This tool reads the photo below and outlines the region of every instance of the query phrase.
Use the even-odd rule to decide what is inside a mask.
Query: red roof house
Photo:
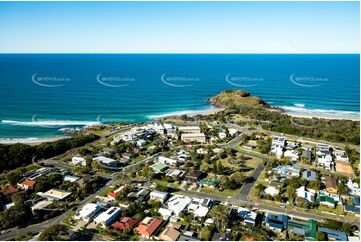
[[[25,190],[32,189],[33,189],[36,182],[27,178],[25,178],[25,179],[21,181],[21,182],[17,184],[18,187]]]
[[[113,228],[125,231],[131,230],[134,226],[138,224],[139,220],[133,219],[134,218],[125,217],[118,221],[116,222],[111,225]]]
[[[141,236],[142,237],[148,239],[149,239],[158,231],[161,226],[163,222],[164,221],[156,218],[148,217],[146,217],[138,226],[136,229]]]

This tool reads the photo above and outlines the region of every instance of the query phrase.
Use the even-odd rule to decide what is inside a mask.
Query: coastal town
[[[71,149],[59,155],[46,159],[33,158],[31,164],[14,170],[1,177],[1,201],[3,206],[0,218],[2,229],[0,239],[33,240],[138,240],[183,241],[209,240],[218,241],[241,240],[359,240],[360,193],[359,180],[359,146],[349,145],[264,130],[261,125],[251,125],[229,119],[222,122],[217,120],[177,117],[169,117],[162,120],[137,124],[101,125],[88,128],[84,133],[96,133],[100,138],[83,146]]]

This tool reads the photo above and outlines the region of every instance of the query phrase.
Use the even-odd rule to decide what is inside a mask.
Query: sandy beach
[[[21,143],[31,145],[37,145],[46,142],[51,142],[59,140],[64,138],[68,138],[71,136],[59,136],[55,137],[39,138],[31,138],[7,139],[0,139],[0,144],[10,144]]]
[[[285,112],[290,116],[292,117],[307,118],[315,118],[326,119],[341,120],[345,120],[360,121],[360,117],[356,118],[355,116],[341,116],[323,115],[305,114],[297,114]]]

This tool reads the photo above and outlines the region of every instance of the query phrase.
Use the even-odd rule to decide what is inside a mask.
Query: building
[[[144,218],[142,222],[137,226],[136,231],[138,231],[138,232],[143,239],[151,239],[154,234],[159,230],[163,222],[164,221],[157,218],[147,217],[145,218]]]
[[[275,196],[279,194],[279,189],[276,188],[272,186],[267,187],[264,191],[264,193],[270,195],[274,197]]]
[[[299,155],[297,151],[295,150],[286,150],[283,155],[284,157],[289,158],[291,158],[289,159],[293,162],[297,162],[299,158]]]
[[[73,156],[75,157],[72,157],[72,164],[76,166],[78,165],[85,166],[86,166],[86,159],[82,157],[77,156]]]
[[[338,189],[337,188],[337,184],[335,179],[331,176],[326,176],[323,181],[324,181],[326,188],[327,192],[335,194],[337,194]]]
[[[185,177],[185,180],[190,183],[198,183],[198,181],[202,179],[205,175],[205,173],[201,171],[197,170],[192,170],[188,172]]]
[[[302,198],[306,200],[311,203],[313,203],[315,201],[315,197],[316,193],[315,191],[310,189],[308,192],[305,188],[305,186],[302,186],[297,189],[296,190],[296,194],[297,196]]]
[[[116,165],[116,160],[114,160],[114,159],[102,156],[98,156],[98,157],[92,159],[95,161],[97,161],[104,165],[111,167],[117,166]]]
[[[321,205],[324,205],[328,207],[334,208],[336,204],[335,199],[331,197],[326,195],[318,195],[316,199],[317,203]]]
[[[78,177],[69,175],[65,175],[63,179],[63,181],[70,181],[68,182],[73,183],[78,181],[81,179]]]
[[[160,173],[161,172],[166,171],[164,170],[168,169],[168,165],[167,165],[163,163],[157,162],[150,166],[150,168],[152,168],[154,172]]]
[[[312,159],[312,152],[309,150],[303,150],[301,156],[301,157],[310,162]]]
[[[302,178],[308,181],[317,181],[317,173],[314,171],[308,170],[306,170],[302,172]]]
[[[94,217],[101,211],[103,210],[103,207],[93,203],[88,203],[77,212],[74,216],[75,219],[78,220],[82,220],[86,222],[87,223],[91,222]]]
[[[121,214],[121,208],[117,207],[110,207],[110,208],[103,212],[94,219],[94,223],[97,225],[101,225],[104,228],[112,224],[117,219],[118,219]]]
[[[347,183],[346,184],[347,188],[348,186],[348,193],[351,195],[356,196],[360,196],[360,189],[358,183],[354,182],[351,182],[353,181],[349,179]]]
[[[327,238],[329,238],[331,240],[344,241],[348,241],[348,238],[345,232],[337,230],[327,229],[329,228],[323,228],[321,227],[317,230],[320,232],[322,232],[326,234]]]
[[[213,178],[211,179],[201,179],[199,183],[200,183],[201,186],[214,188],[218,186],[219,183],[217,179]]]
[[[35,185],[36,181],[28,179],[29,178],[26,178],[22,179],[18,184],[17,182],[17,187],[19,187],[21,189],[26,190],[33,189]]]
[[[188,212],[193,212],[194,216],[194,217],[201,218],[205,218],[207,215],[208,214],[211,201],[209,198],[201,199],[195,198],[194,197],[188,207]]]
[[[168,209],[170,210],[177,216],[182,212],[186,210],[189,204],[191,203],[192,199],[186,196],[179,195],[175,195],[169,199],[167,203]]]
[[[168,165],[172,166],[176,166],[178,165],[178,161],[174,159],[168,158],[163,156],[159,156],[158,158],[158,162]]]
[[[32,213],[33,213],[38,210],[41,210],[51,205],[54,202],[51,200],[42,200],[40,201],[35,204],[31,206]]]
[[[136,141],[136,145],[139,147],[142,147],[146,145],[147,143],[144,139],[140,139]]]
[[[243,224],[245,224],[253,227],[256,226],[257,220],[257,213],[244,208],[240,208],[242,207],[238,208],[238,216],[242,218],[243,220]]]
[[[177,169],[171,169],[167,170],[166,176],[172,177],[180,179],[181,178],[185,175],[185,172],[181,170]]]
[[[182,225],[178,224],[169,223],[166,228],[161,234],[159,238],[160,240],[165,241],[176,241],[179,237],[181,234],[180,230],[181,226]]]
[[[178,130],[182,133],[200,133],[201,131],[200,127],[198,126],[182,126],[178,127]]]
[[[322,154],[318,154],[317,157],[317,161],[318,165],[322,166],[326,169],[328,170],[332,170],[334,166],[334,164],[332,156],[327,154],[327,155]]]
[[[52,189],[44,193],[38,193],[40,196],[45,197],[51,200],[62,200],[71,195],[71,192],[67,192],[62,190],[56,189]]]
[[[125,217],[120,220],[121,221],[117,221],[111,225],[113,228],[124,231],[128,231],[133,229],[139,222],[139,220],[127,217]]]
[[[182,133],[181,136],[181,140],[186,143],[196,142],[199,143],[206,143],[206,137],[204,133]]]
[[[276,215],[268,213],[266,213],[265,218],[265,222],[266,226],[273,230],[280,232],[281,232],[287,228],[288,221],[288,217],[286,215],[282,214]]]
[[[156,191],[152,191],[150,194],[150,199],[160,201],[162,203],[164,203],[167,199],[169,195],[167,192]]]

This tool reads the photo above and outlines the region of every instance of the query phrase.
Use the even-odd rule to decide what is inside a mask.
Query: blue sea
[[[232,54],[94,54],[1,54],[0,59],[0,140],[23,139],[36,139],[48,137],[61,136],[66,128],[90,126],[99,123],[148,121],[168,114],[195,113],[214,108],[205,100],[225,89],[239,89],[246,90],[262,98],[273,106],[282,107],[289,113],[358,118],[360,110],[360,56],[349,54],[326,54],[322,55],[304,54]]]

